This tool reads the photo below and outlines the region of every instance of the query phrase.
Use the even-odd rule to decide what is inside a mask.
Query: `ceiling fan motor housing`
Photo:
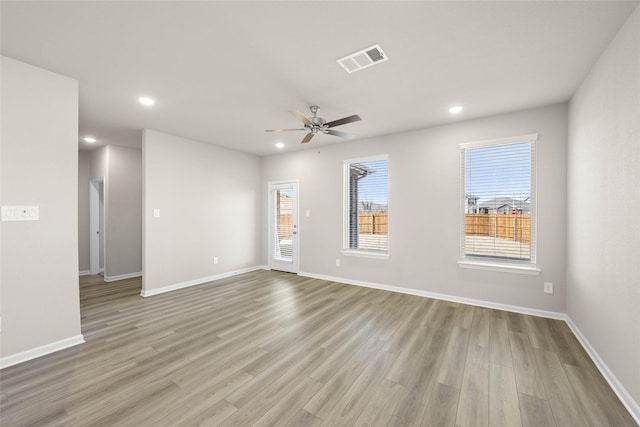
[[[318,112],[320,111],[320,107],[315,105],[309,107],[313,115],[314,116],[308,119],[313,123],[313,127],[321,127],[326,123],[326,120],[322,118],[317,116]],[[310,126],[309,126],[310,130],[312,127]]]
[[[313,117],[309,119],[313,124],[315,126],[323,126],[326,122],[326,120],[320,117]]]

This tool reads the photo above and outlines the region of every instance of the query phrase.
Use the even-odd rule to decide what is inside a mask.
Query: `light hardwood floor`
[[[148,298],[139,297],[140,279],[104,283],[97,275],[81,278],[82,329],[87,343],[3,370],[0,379],[1,410],[0,425],[131,426],[251,425],[306,426],[424,426],[631,426],[635,424],[564,322],[307,278],[279,272],[259,271]]]

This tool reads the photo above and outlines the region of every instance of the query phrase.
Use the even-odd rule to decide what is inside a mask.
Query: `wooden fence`
[[[289,212],[289,214],[282,214],[278,215],[278,227],[277,232],[279,240],[287,239],[291,239],[292,227],[292,216]]]
[[[359,213],[359,234],[386,235],[388,230],[387,223],[387,213]]]
[[[516,241],[530,245],[530,215],[517,214],[466,214],[465,223],[466,236],[485,236]]]
[[[466,214],[465,223],[466,236],[485,236],[521,242],[521,243],[530,244],[530,215],[498,214]],[[382,235],[386,235],[388,231],[387,222],[387,213],[361,213],[359,216],[359,234]],[[279,216],[278,233],[281,238],[288,238],[292,230],[291,218],[291,214],[282,214]]]
[[[386,235],[387,233],[387,213],[361,213],[359,216],[359,234]],[[286,213],[278,215],[278,234],[280,239],[285,239],[289,238],[292,230],[292,219],[291,214]]]

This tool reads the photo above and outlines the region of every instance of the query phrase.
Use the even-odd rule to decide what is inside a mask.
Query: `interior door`
[[[269,183],[269,267],[274,270],[297,273],[299,268],[299,238],[298,215],[298,183],[294,181]]]
[[[89,197],[90,209],[90,274],[96,275],[105,270],[105,263],[104,248],[105,244],[104,219],[104,177],[91,179],[89,187],[90,192]]]

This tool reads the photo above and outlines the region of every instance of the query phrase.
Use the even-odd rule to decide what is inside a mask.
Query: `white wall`
[[[103,190],[105,218],[104,235],[106,239],[106,251],[104,259],[106,263],[104,275],[107,280],[114,280],[121,276],[138,275],[142,270],[142,155],[141,150],[110,145],[101,147],[91,151],[91,161],[90,172],[91,178],[104,178]]]
[[[257,266],[260,262],[258,244],[260,237],[259,224],[261,195],[264,189],[259,185],[260,163],[258,157],[146,129],[143,134],[144,226],[143,249],[143,293],[150,295],[163,288]],[[160,218],[153,218],[153,209],[160,209]],[[219,265],[214,265],[212,259],[216,255],[219,259]]]
[[[107,178],[108,172],[109,146],[104,146],[93,150],[91,152],[90,174],[92,179],[99,178]]]
[[[80,273],[89,270],[90,266],[90,262],[89,258],[90,252],[89,243],[90,245],[89,220],[89,183],[90,177],[91,155],[89,151],[80,151],[78,154],[78,239],[79,267]]]
[[[39,205],[40,221],[1,222],[1,304],[2,326],[0,353],[4,365],[35,356],[33,350],[44,345],[49,351],[81,341],[78,272],[78,81],[25,64],[2,56],[1,137],[2,142],[1,175],[1,205]]]
[[[590,72],[571,101],[569,110],[568,217],[568,276],[567,313],[593,348],[635,401],[635,416],[640,419],[640,306],[640,161],[640,9],[637,8]]]
[[[116,146],[108,146],[108,189],[105,193],[108,201],[106,208],[106,250],[107,270],[105,274],[107,279],[119,276],[140,273],[142,269],[142,155],[141,150]]]
[[[263,158],[262,189],[266,188],[268,181],[300,179],[300,215],[301,272],[324,275],[537,309],[563,313],[565,309],[565,258],[567,106],[563,104],[421,130],[352,142],[341,141],[333,145]],[[539,132],[538,150],[538,264],[543,272],[537,276],[464,269],[458,267],[460,239],[460,143],[520,135]],[[372,259],[342,255],[343,160],[379,154],[389,154],[389,234],[390,256],[388,260]],[[263,220],[262,260],[267,264],[266,243],[267,222]],[[555,293],[550,295],[542,293],[545,280],[555,283]],[[341,267],[335,267],[335,258],[341,258]],[[303,214],[310,209],[310,218]]]

